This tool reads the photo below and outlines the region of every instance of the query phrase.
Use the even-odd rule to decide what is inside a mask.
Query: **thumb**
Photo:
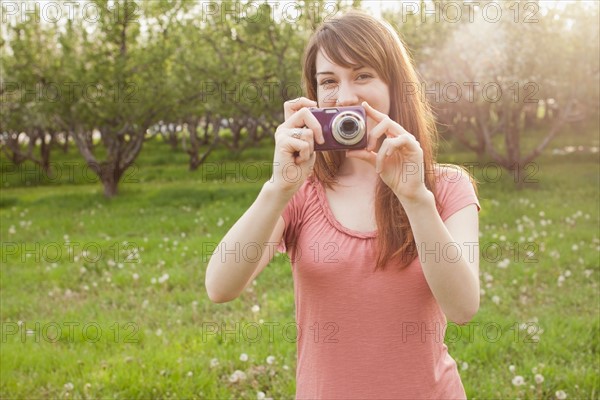
[[[374,168],[376,165],[376,153],[372,152],[373,151],[368,151],[365,149],[361,149],[359,150],[347,150],[346,153],[346,157],[360,159],[369,162]]]

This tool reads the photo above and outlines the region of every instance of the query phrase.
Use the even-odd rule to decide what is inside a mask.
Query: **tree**
[[[168,40],[168,24],[153,25],[142,34],[139,24],[159,15],[175,14],[184,6],[184,2],[137,2],[130,0],[110,2],[106,0],[93,0],[100,12],[97,23],[92,26],[71,24],[61,39],[68,46],[63,46],[65,65],[63,79],[70,79],[81,84],[83,90],[77,91],[59,118],[64,128],[69,130],[80,152],[90,169],[98,176],[104,187],[104,196],[111,197],[117,194],[118,183],[126,170],[132,165],[140,152],[148,129],[171,111],[174,104],[173,94],[165,80],[171,60],[173,49]],[[105,155],[105,159],[100,159],[100,153],[94,151],[96,144],[91,140],[93,132],[98,132]],[[90,88],[96,95],[90,96]]]

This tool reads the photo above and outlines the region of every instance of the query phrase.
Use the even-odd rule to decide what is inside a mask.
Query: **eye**
[[[360,73],[362,74],[358,75],[357,80],[366,80],[374,77],[370,74],[366,73]]]
[[[328,85],[332,85],[336,83],[335,80],[331,79],[323,79],[319,84],[319,85],[324,86]]]

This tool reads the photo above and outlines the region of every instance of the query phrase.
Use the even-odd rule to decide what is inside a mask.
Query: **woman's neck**
[[[376,183],[378,179],[378,175],[375,171],[375,169],[369,162],[355,158],[345,158],[338,169],[337,178],[347,184],[352,184],[360,182],[364,183],[369,182]]]

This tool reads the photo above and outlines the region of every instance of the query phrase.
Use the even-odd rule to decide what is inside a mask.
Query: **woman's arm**
[[[458,324],[466,324],[478,311],[480,300],[479,265],[479,230],[477,209],[475,205],[469,205],[456,212],[444,222],[437,211],[433,194],[429,191],[423,196],[409,200],[401,199],[402,204],[408,216],[413,233],[424,275],[435,298],[448,319]]]
[[[237,298],[253,277],[259,274],[272,258],[283,233],[284,225],[281,215],[290,197],[273,186],[272,182],[266,182],[253,204],[225,235],[214,252],[208,264],[205,281],[206,290],[211,301],[219,303],[230,301]]]
[[[320,124],[307,107],[315,106],[317,102],[304,98],[288,101],[284,104],[285,122],[280,125],[275,133],[275,146],[273,168],[273,174],[270,180],[264,184],[257,198],[251,206],[226,234],[217,247],[208,263],[205,279],[205,284],[208,295],[211,300],[218,303],[230,301],[238,297],[251,279],[257,275],[271,259],[283,233],[284,225],[281,215],[288,202],[310,174],[315,163],[314,142],[324,143]]]

